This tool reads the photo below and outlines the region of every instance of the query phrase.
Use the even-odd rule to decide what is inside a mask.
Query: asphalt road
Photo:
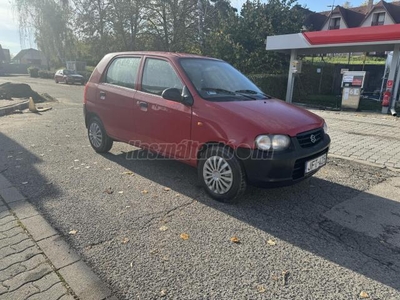
[[[29,113],[0,117],[0,171],[19,188],[111,288],[120,299],[238,299],[360,299],[360,293],[364,292],[372,299],[400,299],[400,250],[386,245],[384,241],[349,230],[325,218],[324,214],[340,203],[353,198],[381,182],[396,175],[389,171],[331,158],[327,166],[311,179],[295,186],[270,190],[249,188],[241,203],[234,205],[225,205],[209,199],[197,183],[195,169],[175,161],[130,160],[130,152],[139,150],[117,142],[109,154],[99,155],[92,150],[86,136],[81,104],[83,87],[60,84],[47,80],[14,77],[0,79],[0,83],[6,81],[28,82],[35,91],[47,93],[59,99],[59,103],[51,103],[54,109],[41,115]],[[234,236],[241,241],[237,244],[230,241]],[[180,236],[183,232],[189,236],[185,241]],[[77,230],[77,235],[69,235],[70,230]]]

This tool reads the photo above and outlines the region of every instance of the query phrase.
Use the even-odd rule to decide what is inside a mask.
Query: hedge
[[[28,68],[28,72],[30,76],[31,77],[35,78],[39,77],[38,72],[39,74],[39,68],[35,67],[30,67]]]
[[[55,72],[44,70],[39,70],[38,75],[41,78],[53,79],[55,74]]]

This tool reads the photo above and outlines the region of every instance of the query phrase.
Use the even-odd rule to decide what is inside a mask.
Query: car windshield
[[[245,76],[229,64],[223,61],[209,59],[193,58],[182,58],[180,61],[182,67],[202,98],[212,101],[240,101],[264,99],[270,98],[265,94],[253,83]]]
[[[76,72],[72,70],[65,70],[63,71],[65,75],[69,75],[76,74]]]

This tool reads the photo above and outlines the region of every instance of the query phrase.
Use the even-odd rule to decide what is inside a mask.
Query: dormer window
[[[371,26],[377,26],[384,25],[385,19],[385,12],[380,12],[382,13],[375,13],[373,14],[373,18]]]
[[[329,29],[330,30],[340,29],[341,18],[339,17],[335,18],[333,18],[330,20],[330,24]]]

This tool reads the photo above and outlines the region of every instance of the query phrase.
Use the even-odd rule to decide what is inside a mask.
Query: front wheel
[[[230,203],[236,202],[246,189],[246,178],[243,166],[230,148],[221,146],[210,146],[201,156],[198,168],[198,175],[201,182],[207,193],[214,199],[221,202]]]
[[[107,152],[111,149],[113,144],[113,140],[108,136],[101,121],[96,117],[94,117],[90,119],[88,126],[88,135],[90,143],[92,147],[95,151],[99,153],[103,153]]]

